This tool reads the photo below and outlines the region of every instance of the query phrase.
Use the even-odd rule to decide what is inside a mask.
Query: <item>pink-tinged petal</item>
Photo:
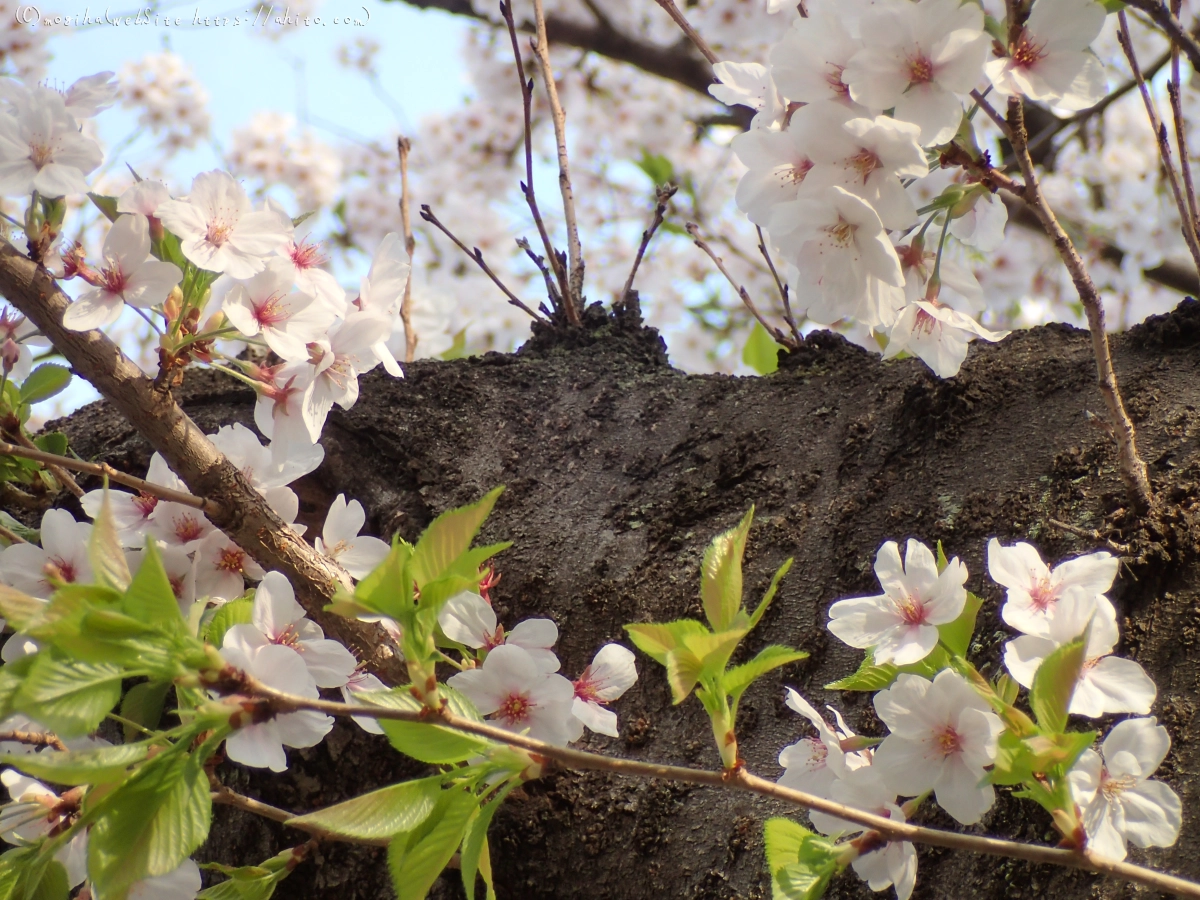
[[[889,789],[904,796],[914,796],[933,788],[941,774],[943,762],[942,757],[932,758],[923,743],[891,734],[875,749],[871,767],[883,777]]]
[[[1123,832],[1124,821],[1123,812],[1119,804],[1109,802],[1103,791],[1098,791],[1092,800],[1083,810],[1082,822],[1086,831],[1088,849],[1104,857],[1117,861],[1123,860],[1127,854],[1126,841]]]
[[[873,597],[853,598],[838,601],[831,606],[829,612],[830,620],[827,626],[830,632],[850,646],[862,649],[867,649],[879,643],[890,630],[903,623],[890,604],[885,594]]]
[[[509,692],[481,669],[471,669],[454,675],[447,679],[447,685],[467,697],[481,715],[487,716],[495,712],[501,707]]]
[[[79,298],[69,305],[63,316],[63,325],[70,330],[79,331],[86,331],[105,328],[116,321],[124,308],[124,302],[121,297],[102,289],[96,288],[82,293]]]
[[[354,539],[353,544],[336,557],[355,580],[364,578],[384,561],[390,552],[390,545],[381,539],[370,536],[359,536]]]
[[[572,713],[581,723],[594,732],[614,737],[619,737],[618,720],[616,713],[601,706],[597,703],[574,698],[572,705]]]
[[[182,278],[182,271],[173,263],[150,260],[142,264],[129,280],[123,295],[128,304],[141,308],[150,308],[166,301],[172,291]]]
[[[519,646],[527,650],[546,649],[553,647],[557,640],[559,634],[557,626],[552,620],[545,618],[534,618],[525,620],[516,625],[507,635],[505,642]]]
[[[334,688],[344,686],[353,674],[357,665],[357,661],[352,653],[337,641],[329,639],[302,640],[297,647],[316,685],[322,688]]]
[[[332,503],[326,517],[322,532],[325,543],[335,545],[342,541],[353,542],[365,524],[365,512],[361,504],[356,500],[347,502],[344,494],[339,494]]]
[[[1113,713],[1133,713],[1143,715],[1149,712],[1157,694],[1156,685],[1139,664],[1131,660],[1113,656],[1105,656],[1086,669],[1072,696],[1069,713],[1094,718]]]
[[[46,197],[54,198],[77,194],[86,193],[88,188],[86,180],[80,170],[74,166],[57,163],[51,163],[42,167],[33,178],[33,188]]]
[[[282,573],[273,571],[266,574],[255,593],[252,618],[254,626],[272,639],[279,637],[286,629],[304,617],[304,609],[296,602],[294,591],[290,583]]]
[[[181,239],[194,239],[204,235],[207,229],[207,221],[201,211],[189,201],[167,200],[158,205],[156,215],[167,229]]]
[[[275,772],[286,771],[287,763],[281,740],[277,733],[277,722],[273,720],[269,722],[247,726],[230,735],[226,742],[225,753],[230,760],[254,768],[267,768]]]
[[[1004,548],[995,537],[988,543],[988,568],[990,577],[996,582],[1006,588],[1028,590],[1040,581],[1049,580],[1050,572],[1034,547],[1023,542]]]
[[[1108,13],[1101,4],[1092,0],[1040,0],[1034,6],[1027,22],[1027,28],[1043,42],[1052,42],[1059,48],[1081,51],[1098,37]]]
[[[123,273],[132,273],[145,263],[150,254],[151,244],[147,218],[137,214],[126,214],[118,217],[109,230],[104,242],[104,257],[106,261],[115,259]]]
[[[1089,595],[1103,594],[1110,589],[1119,569],[1119,560],[1107,552],[1101,551],[1076,558],[1065,562],[1055,567],[1051,576],[1053,583]]]
[[[897,542],[893,541],[887,541],[882,545],[877,553],[874,569],[880,584],[885,587],[890,584],[902,584],[904,577],[904,567],[901,559]]]
[[[981,770],[994,762],[996,758],[999,738],[1004,729],[1003,724],[994,713],[973,708],[962,710],[958,718],[956,729],[961,743],[960,759],[971,770]]]
[[[589,680],[595,689],[597,699],[603,702],[611,702],[622,696],[637,680],[637,674],[634,654],[626,648],[618,644],[610,643],[603,646],[597,653],[587,671]]]
[[[963,112],[962,103],[956,95],[935,83],[913,86],[896,100],[895,113],[897,117],[915,124],[921,129],[919,141],[922,146],[932,146],[946,143],[955,135],[962,121]]]
[[[873,704],[878,715],[890,731],[905,738],[917,739],[927,731],[925,724],[914,719],[910,714],[919,712],[928,706],[927,698],[932,685],[931,681],[916,675],[906,673],[900,675],[891,687],[878,692],[874,697]]]
[[[962,614],[966,601],[965,581],[968,574],[966,567],[956,556],[948,562],[946,567],[937,578],[936,586],[925,602],[926,622],[937,625],[947,624],[954,621]]]
[[[898,666],[909,665],[918,662],[928,656],[938,644],[939,632],[935,626],[922,624],[914,626],[899,625],[885,633],[874,648],[874,657],[877,664],[891,663]]]
[[[493,609],[481,596],[469,591],[465,591],[449,599],[439,613],[438,620],[443,631],[450,640],[475,649],[480,649],[492,639],[496,632],[498,623]]]
[[[87,875],[87,856],[88,836],[86,832],[82,832],[77,835],[56,853],[54,858],[66,868],[68,884],[72,889],[85,882]]]
[[[247,671],[252,666],[255,652],[271,644],[268,639],[255,625],[244,623],[231,626],[225,633],[222,640],[221,653],[229,664]]]

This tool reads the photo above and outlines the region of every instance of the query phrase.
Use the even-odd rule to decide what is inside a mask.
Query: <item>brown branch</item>
[[[369,839],[365,838],[353,838],[335,833],[311,824],[296,822],[297,816],[287,811],[235,792],[226,786],[214,781],[211,799],[213,803],[239,809],[308,834],[319,840],[380,847],[386,847],[392,842],[390,838]]]
[[[98,477],[107,477],[110,481],[130,487],[140,493],[199,509],[211,518],[219,517],[223,511],[219,503],[159,485],[117,470],[106,463],[93,463],[57,455],[35,448],[29,449],[0,441],[0,455],[5,455],[31,459],[44,464],[70,468]]]
[[[791,308],[789,288],[779,275],[771,257],[763,230],[760,226],[755,226],[759,240],[758,248],[775,282],[782,303],[784,319],[788,325],[793,338],[798,345],[803,339]]]
[[[1103,303],[1081,257],[1042,194],[1028,149],[1021,97],[1014,97],[1009,100],[1009,123],[1013,136],[1013,148],[1025,180],[1023,199],[1038,218],[1071,276],[1087,317],[1097,372],[1098,385],[1106,404],[1118,451],[1119,470],[1135,510],[1144,514],[1154,502],[1147,469],[1137,449],[1135,427],[1125,408],[1118,386],[1106,331]]]
[[[620,294],[615,301],[614,306],[623,306],[627,301],[632,290],[636,275],[645,253],[655,233],[664,220],[665,215],[669,202],[678,190],[677,186],[673,184],[666,184],[656,188],[656,204],[651,224],[642,234],[641,241],[630,272]]]
[[[1096,529],[1088,529],[1072,525],[1052,518],[1047,520],[1050,525],[1068,533],[1096,542],[1105,544],[1111,550],[1121,555],[1128,555],[1130,551],[1130,546],[1117,543],[1110,538],[1104,535]]]
[[[411,141],[401,135],[397,141],[401,180],[400,210],[406,251],[409,257],[410,271],[405,287],[401,307],[401,319],[403,324],[405,337],[405,363],[414,361],[418,337],[413,329],[411,319],[411,295],[415,246],[410,214],[410,200],[408,176],[408,159],[411,148]]]
[[[1160,0],[1127,0],[1127,5],[1146,13],[1167,35],[1169,39],[1185,53],[1194,68],[1200,71],[1200,43],[1182,24]]]
[[[23,255],[6,241],[0,241],[0,292],[39,329],[82,377],[86,378],[117,411],[121,413],[162,456],[195,496],[219,501],[219,510],[209,519],[266,570],[277,570],[287,576],[306,611],[332,636],[351,647],[383,679],[397,685],[407,680],[406,671],[383,628],[328,614],[324,609],[339,587],[349,587],[350,579],[341,567],[311,547],[271,509],[264,499],[180,408],[167,390],[161,390],[100,331],[76,332],[63,327],[62,317],[71,302],[47,271]]]
[[[770,324],[763,316],[757,308],[745,287],[735,281],[724,265],[723,261],[699,235],[699,227],[694,223],[687,223],[686,229],[693,238],[694,244],[707,254],[721,273],[735,290],[748,310],[770,335],[779,343],[789,349],[795,349],[800,343],[783,334],[782,330]]]
[[[49,733],[32,732],[23,730],[0,731],[0,742],[13,742],[35,747],[48,747],[64,753],[68,748],[56,735]]]
[[[509,303],[524,311],[533,318],[540,321],[546,321],[523,302],[507,287],[484,261],[482,252],[478,248],[470,249],[449,230],[433,213],[429,205],[421,205],[420,210],[421,217],[435,226],[454,242],[458,247],[478,265],[507,297]]]
[[[712,65],[716,65],[720,60],[705,40],[687,20],[683,14],[672,0],[654,0],[657,4],[667,12],[691,42]]]
[[[972,90],[969,95],[978,105],[1000,129],[1003,135],[1011,141],[1011,135],[1008,124],[992,105],[988,102],[983,94],[977,90]]]
[[[17,453],[8,455],[23,456],[42,462],[63,488],[76,497],[81,497],[85,493],[72,476],[63,467],[63,457],[59,457],[53,454],[41,454],[40,449],[18,429],[11,435],[23,449],[37,451],[43,458],[34,457],[27,454]]]
[[[577,215],[570,175],[566,133],[566,117],[558,93],[549,52],[549,42],[542,0],[534,0],[537,33],[532,45],[542,73],[551,111],[556,141],[560,191],[562,196],[567,237],[569,263],[568,292],[564,298],[568,322],[575,327],[582,326],[583,292],[585,268],[578,228]]]
[[[1171,64],[1171,72],[1167,86],[1180,162],[1180,167],[1191,230],[1195,235],[1200,219],[1198,215],[1195,192],[1185,132],[1185,124],[1180,95],[1181,83],[1179,48],[1173,43],[1170,50]],[[1178,16],[1181,8],[1181,0],[1172,0],[1171,13]]]
[[[602,771],[621,776],[661,779],[720,788],[740,789],[837,817],[875,831],[889,839],[1086,870],[1183,896],[1200,898],[1200,885],[1143,867],[1102,857],[1092,852],[1047,847],[930,828],[886,818],[810,794],[794,790],[748,773],[744,768],[721,771],[695,769],[605,756],[600,754],[558,746],[507,731],[489,723],[470,720],[443,710],[437,724],[525,750],[570,769]],[[245,684],[252,694],[268,701],[271,713],[311,710],[342,717],[360,716],[401,721],[431,723],[428,711],[404,710],[389,707],[349,704],[304,698],[279,692],[247,677]]]

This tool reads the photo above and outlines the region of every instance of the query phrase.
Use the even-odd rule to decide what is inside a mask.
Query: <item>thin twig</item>
[[[1050,525],[1071,534],[1096,542],[1103,543],[1111,550],[1122,555],[1127,555],[1130,551],[1130,546],[1114,542],[1096,529],[1087,529],[1051,518],[1047,520]]]
[[[60,462],[49,462],[45,460],[38,460],[42,462],[63,488],[76,497],[81,497],[85,493],[72,476],[63,467]],[[37,446],[18,430],[12,434],[19,445],[26,449],[39,450]]]
[[[413,276],[413,260],[415,249],[415,243],[410,214],[410,199],[408,179],[408,159],[411,148],[411,141],[402,135],[397,141],[401,180],[400,210],[406,251],[409,258],[410,269],[403,296],[401,307],[401,319],[403,324],[405,337],[405,363],[414,361],[418,337],[413,328],[411,318],[411,295]]]
[[[545,252],[558,283],[558,297],[569,296],[568,277],[559,260],[559,256],[551,240],[535,196],[532,143],[532,112],[533,80],[526,77],[517,34],[517,29],[510,4],[501,2],[500,9],[509,33],[522,94],[524,125],[525,180],[521,184],[522,191],[538,231]],[[552,304],[557,308],[559,304],[550,291]]]
[[[774,264],[767,246],[765,235],[761,226],[755,226],[759,240],[758,248],[765,261],[777,287],[783,308],[784,319],[788,325],[794,340],[799,344],[803,339],[791,308],[789,287],[781,278]]]
[[[789,349],[795,349],[799,342],[785,335],[782,330],[770,324],[763,316],[757,308],[745,287],[737,283],[725,267],[723,261],[699,235],[699,227],[694,223],[687,223],[686,228],[697,246],[709,256],[717,268],[739,295],[743,303],[754,317],[777,342]]]
[[[1118,13],[1118,40],[1135,76],[1157,144],[1162,165],[1170,185],[1181,220],[1181,231],[1197,268],[1200,273],[1200,240],[1197,235],[1195,217],[1189,213],[1189,205],[1183,194],[1178,175],[1172,158],[1167,129],[1161,120],[1137,61],[1124,10]]]
[[[614,306],[623,306],[626,302],[632,289],[638,269],[646,251],[655,233],[664,220],[665,214],[670,200],[678,190],[678,186],[671,183],[656,187],[656,205],[651,223],[648,228],[643,232],[640,244],[631,269],[623,288],[616,300]]]
[[[1190,221],[1193,233],[1197,232],[1199,217],[1198,218],[1195,192],[1185,132],[1185,124],[1180,95],[1181,85],[1179,47],[1172,41],[1171,50],[1171,74],[1167,85],[1170,104],[1175,131],[1176,143],[1180,159],[1180,168]],[[1178,17],[1181,7],[1181,0],[1172,0],[1171,12]]]
[[[542,0],[534,0],[537,33],[533,46],[543,77],[551,111],[556,140],[560,189],[562,197],[567,235],[569,262],[568,293],[564,298],[568,322],[577,328],[582,322],[584,272],[585,268],[577,223],[577,217],[569,168],[566,133],[566,117],[558,94],[549,53],[549,42]]]
[[[984,95],[979,90],[972,90],[969,95],[976,103],[992,120],[1000,129],[1004,136],[1011,141],[1011,134],[1008,124],[995,108],[989,103]]]
[[[68,748],[56,735],[49,733],[32,732],[23,730],[0,731],[0,742],[13,742],[35,747],[49,747],[64,753]]]
[[[1167,35],[1170,40],[1184,52],[1195,69],[1200,70],[1200,43],[1181,23],[1160,0],[1127,0],[1127,4],[1146,13]]]
[[[36,448],[27,448],[0,441],[0,454],[31,459],[47,465],[54,465],[69,468],[99,477],[106,477],[111,481],[134,489],[141,493],[201,510],[207,515],[215,516],[221,513],[220,504],[183,492],[171,489],[122,472],[105,463],[93,463],[49,453]]]
[[[709,45],[690,23],[672,0],[656,0],[657,4],[666,11],[711,65],[716,65],[720,60]]]
[[[0,525],[0,538],[7,540],[10,544],[21,543],[28,543],[26,540],[4,526]]]
[[[235,792],[223,785],[214,782],[211,798],[213,803],[233,807],[287,826],[311,835],[320,840],[381,847],[389,846],[390,838],[353,838],[306,823],[296,823],[297,816],[289,812]]]
[[[562,308],[561,295],[546,264],[545,258],[534,251],[526,238],[522,237],[516,239],[517,246],[525,252],[543,277],[549,299],[553,308],[557,310]],[[542,305],[543,311],[546,306]]]
[[[1025,180],[1023,199],[1038,218],[1071,276],[1087,317],[1094,356],[1096,361],[1098,386],[1105,402],[1117,447],[1120,474],[1137,513],[1145,513],[1152,506],[1153,498],[1147,468],[1137,449],[1135,427],[1126,410],[1118,386],[1106,331],[1103,302],[1081,257],[1041,192],[1034,166],[1028,150],[1022,98],[1014,97],[1009,100],[1009,122],[1013,135],[1012,147]]]
[[[779,785],[748,773],[744,768],[721,771],[694,769],[615,757],[559,746],[510,732],[489,723],[467,719],[443,710],[435,722],[440,725],[529,751],[536,756],[570,769],[601,771],[623,776],[661,779],[720,788],[741,789],[837,817],[878,832],[888,840],[904,841],[1087,870],[1183,896],[1200,898],[1200,885],[1143,867],[1102,857],[1092,852],[1047,847],[934,829],[886,818],[859,809]],[[361,716],[398,721],[434,723],[428,711],[343,703],[288,695],[243,674],[239,679],[249,693],[266,701],[271,713],[311,710],[337,716]]]
[[[531,309],[512,292],[499,278],[484,261],[482,252],[478,248],[470,249],[449,230],[433,213],[429,205],[422,205],[420,209],[421,218],[435,226],[454,242],[463,252],[473,260],[507,297],[509,302],[525,312],[533,318],[542,321],[546,321]]]

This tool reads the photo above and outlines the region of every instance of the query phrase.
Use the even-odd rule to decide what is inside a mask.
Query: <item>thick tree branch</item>
[[[382,678],[396,685],[406,680],[405,671],[383,629],[324,613],[324,608],[339,586],[350,586],[349,576],[335,563],[317,552],[286,525],[252,486],[181,409],[168,391],[161,390],[101,331],[78,332],[66,329],[61,321],[70,301],[47,271],[4,241],[0,241],[0,292],[42,332],[80,375],[89,381],[163,457],[196,497],[217,499],[221,507],[208,518],[267,570],[280,570],[294,586],[297,598],[326,631],[354,650]]]

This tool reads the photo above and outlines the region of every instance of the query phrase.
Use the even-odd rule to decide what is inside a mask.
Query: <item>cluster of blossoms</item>
[[[835,709],[833,725],[799,694],[789,688],[787,705],[812,722],[817,734],[784,748],[778,760],[785,770],[779,783],[901,821],[931,792],[944,810],[965,826],[977,823],[996,801],[989,775],[1006,725],[987,700],[960,672],[948,666],[928,676],[900,670],[890,685],[875,695],[874,709],[889,732],[882,740],[855,735]],[[1006,548],[993,538],[988,547],[988,574],[1008,592],[1000,616],[1022,635],[1006,643],[1003,660],[1011,678],[1030,689],[1039,666],[1059,648],[1086,636],[1083,665],[1068,706],[1069,714],[1091,718],[1124,713],[1145,716],[1156,698],[1156,686],[1137,662],[1111,655],[1118,638],[1115,609],[1106,595],[1117,573],[1118,560],[1104,551],[1080,557],[1050,569],[1031,545],[1022,542]],[[1113,859],[1125,859],[1128,841],[1141,847],[1174,845],[1181,826],[1181,801],[1170,787],[1151,778],[1171,746],[1167,731],[1150,717],[1119,721],[1096,750],[1086,749],[1066,776],[1091,850]],[[967,604],[966,567],[955,557],[940,567],[932,552],[917,540],[908,541],[903,561],[895,541],[883,544],[874,563],[883,594],[834,602],[829,611],[829,631],[851,646],[869,650],[873,665],[913,666],[940,648],[938,627],[957,621]],[[856,858],[852,866],[874,891],[893,885],[900,900],[910,897],[916,877],[916,853],[908,842],[890,842]],[[812,813],[813,826],[829,836],[849,835],[861,828],[831,816]]]
[[[210,136],[211,118],[208,108],[209,94],[182,57],[168,50],[125,64],[119,73],[123,107],[137,111],[139,125],[158,137],[160,151],[170,154],[179,150],[192,148]]]
[[[342,160],[336,152],[307,129],[298,132],[295,117],[277,112],[259,112],[245,127],[235,130],[228,156],[228,164],[233,172],[257,178],[267,185],[281,184],[290,188],[303,209],[313,210],[331,203],[336,196],[342,176]]]

